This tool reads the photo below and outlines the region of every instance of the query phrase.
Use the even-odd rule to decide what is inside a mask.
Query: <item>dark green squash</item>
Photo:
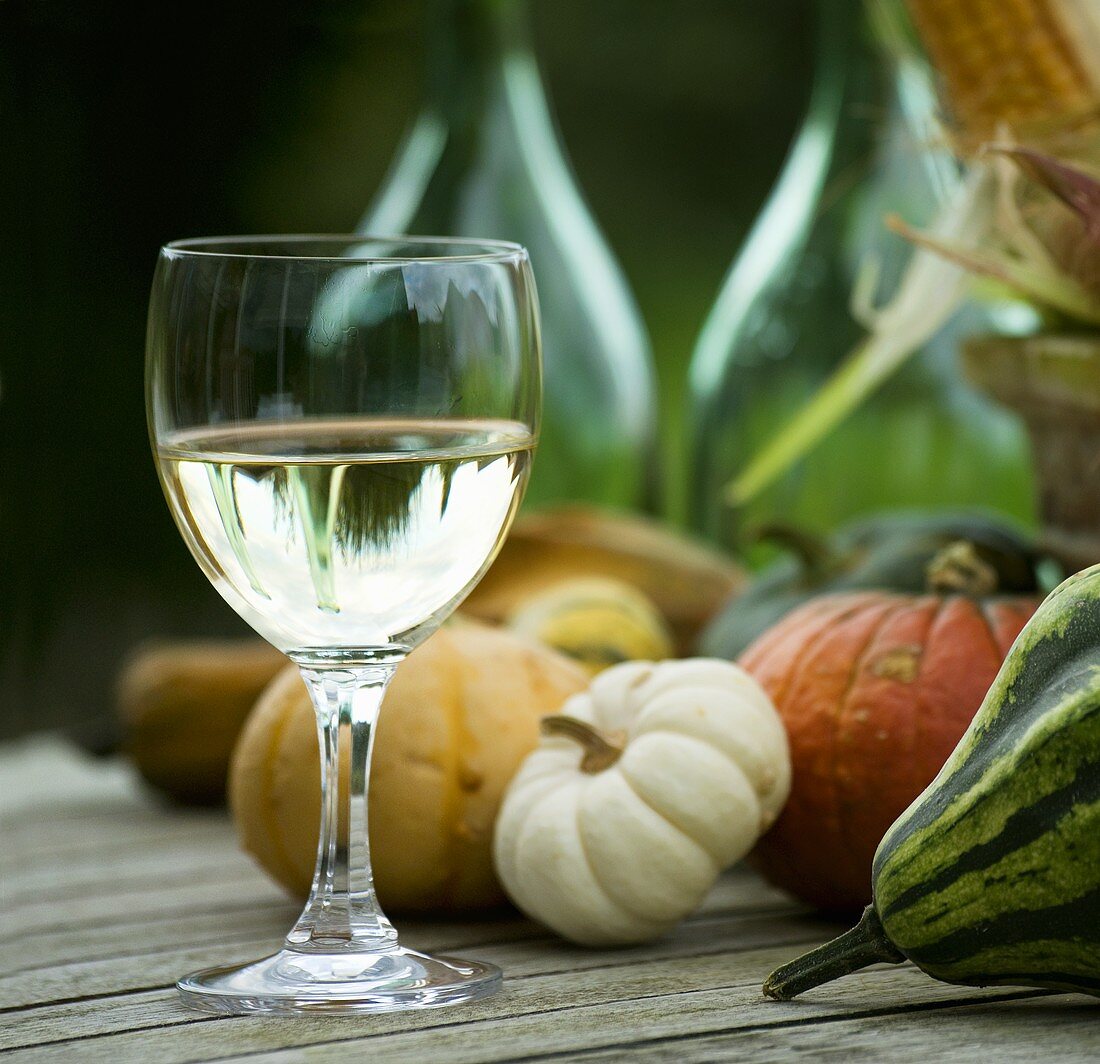
[[[1100,995],[1100,565],[1069,578],[1050,594],[1019,636],[969,729],[935,780],[887,832],[876,853],[873,871],[874,900],[855,929],[775,971],[764,984],[764,993],[781,1000],[874,962],[910,960],[937,980],[968,985],[1017,985],[1056,988]]]
[[[1040,558],[1027,536],[1007,520],[979,512],[948,511],[940,512],[896,512],[867,518],[843,527],[828,541],[785,526],[766,526],[756,535],[786,549],[790,553],[763,570],[746,591],[732,597],[705,629],[695,650],[699,655],[734,660],[758,637],[792,610],[820,594],[851,590],[882,590],[917,594],[925,588],[927,566],[942,549],[956,540],[972,542],[981,558],[996,569],[1000,589],[1006,594],[1033,593],[1040,587],[1037,569]]]

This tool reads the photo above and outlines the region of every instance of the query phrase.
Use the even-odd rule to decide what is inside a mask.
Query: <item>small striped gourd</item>
[[[876,852],[873,874],[874,900],[855,929],[773,972],[763,987],[767,996],[784,999],[875,962],[910,960],[937,980],[968,985],[1017,985],[1058,988],[1100,995],[1100,565],[1071,577],[1051,593],[1021,633],[971,725],[936,779],[890,828]]]

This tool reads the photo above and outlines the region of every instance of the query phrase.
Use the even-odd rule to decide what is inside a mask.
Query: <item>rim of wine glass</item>
[[[161,250],[176,256],[186,256],[262,260],[292,260],[357,264],[393,264],[427,262],[453,263],[458,262],[498,262],[526,259],[528,253],[522,245],[505,240],[442,236],[349,234],[262,234],[187,238],[166,243]],[[363,244],[422,246],[427,250],[435,246],[470,247],[469,253],[457,254],[388,255],[326,254],[293,251],[294,245],[308,243],[350,247]],[[261,250],[256,251],[233,251],[235,245],[249,245]],[[262,250],[266,245],[270,246],[270,251]]]

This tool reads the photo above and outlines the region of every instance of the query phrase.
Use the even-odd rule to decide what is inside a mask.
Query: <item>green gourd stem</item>
[[[959,540],[950,544],[937,553],[928,565],[926,571],[928,590],[937,593],[959,593],[975,597],[981,597],[991,595],[998,590],[999,578],[996,568],[982,558],[973,544],[966,540]]]
[[[762,987],[765,996],[778,1000],[789,1000],[810,989],[876,963],[899,963],[907,959],[887,938],[875,908],[872,904],[866,908],[858,924],[840,936],[780,967],[770,974]]]
[[[563,714],[544,716],[539,724],[544,735],[566,737],[580,744],[585,751],[580,764],[581,770],[589,774],[596,774],[613,765],[622,756],[625,737],[621,732],[610,736],[585,721]]]
[[[756,527],[749,536],[752,542],[769,543],[783,548],[794,554],[801,564],[806,577],[811,580],[823,580],[841,566],[841,557],[824,538],[792,525],[779,522],[769,522]]]

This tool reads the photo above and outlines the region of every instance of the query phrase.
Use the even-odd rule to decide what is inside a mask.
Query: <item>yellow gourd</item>
[[[377,731],[369,794],[369,829],[374,877],[382,904],[391,911],[458,910],[493,906],[505,901],[491,863],[491,836],[501,794],[520,762],[538,741],[539,719],[586,685],[585,673],[562,656],[515,635],[466,620],[447,624],[399,666],[385,699]],[[242,846],[280,883],[304,898],[313,873],[320,809],[320,774],[314,715],[296,667],[281,673],[258,701],[235,751],[230,773],[230,801]]]
[[[569,579],[551,586],[522,603],[507,623],[510,628],[545,643],[577,661],[592,675],[621,662],[632,660],[660,660],[673,656],[674,650],[671,634],[656,607],[646,595],[623,581],[597,578]]]

